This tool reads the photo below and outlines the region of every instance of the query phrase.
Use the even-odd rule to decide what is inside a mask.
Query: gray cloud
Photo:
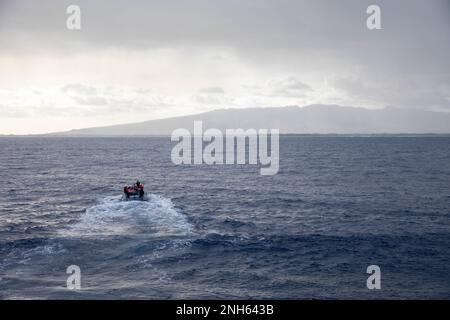
[[[225,95],[225,91],[222,87],[216,86],[202,88],[195,94],[191,98],[192,101],[203,105],[223,105],[230,101],[230,98]]]
[[[290,77],[280,80],[273,80],[269,82],[270,89],[266,91],[268,91],[270,96],[293,97],[304,97],[306,92],[307,92],[313,89],[310,86],[300,81],[291,75]]]
[[[284,78],[278,79],[273,79],[268,81],[265,85],[247,84],[241,86],[244,90],[250,94],[261,96],[270,97],[297,98],[305,97],[307,93],[313,92],[313,88],[309,85],[299,80],[293,76],[289,76]]]
[[[211,87],[209,87],[200,89],[199,92],[202,93],[206,93],[211,94],[209,93],[216,94],[224,94],[225,92],[223,88],[215,86]]]
[[[139,88],[135,90],[136,93],[145,95],[146,94],[150,94],[154,91],[152,89],[148,88]]]
[[[385,105],[394,105],[400,107],[407,107],[420,108],[426,106],[432,107],[438,109],[450,109],[450,77],[444,76],[435,76],[428,79],[425,75],[420,77],[410,78],[399,81],[396,79],[365,80],[357,77],[337,77],[330,79],[330,85],[344,92],[351,98],[359,99],[361,101],[377,101]]]
[[[192,98],[193,101],[201,104],[210,105],[221,105],[223,101],[223,100],[213,95],[201,94],[196,94],[198,95],[194,95]]]
[[[88,106],[105,106],[109,104],[106,98],[98,95],[98,90],[94,87],[82,84],[70,84],[63,86],[61,90],[70,97],[78,104]]]
[[[108,101],[105,98],[101,97],[74,97],[74,99],[78,104],[83,105],[99,106],[103,106],[108,105]]]
[[[28,100],[22,101],[19,99],[12,97],[8,106],[5,104],[0,104],[0,116],[7,118],[28,118],[41,116],[52,117],[72,117],[101,116],[107,114],[156,111],[173,107],[168,98],[154,94],[150,90],[140,91],[126,89],[122,88],[100,87],[96,87],[83,84],[73,83],[61,87],[55,92],[33,92],[35,96],[32,101]],[[60,103],[64,97],[69,98],[69,102],[64,103]],[[12,95],[8,92],[2,97],[8,97]]]
[[[85,95],[93,95],[97,94],[97,90],[94,87],[82,84],[69,84],[64,86],[60,89],[67,94],[71,94],[80,95],[78,94]]]
[[[65,85],[60,89],[78,104],[82,106],[91,106],[95,108],[87,110],[96,113],[103,109],[99,107],[115,112],[138,111],[142,111],[149,108],[155,108],[168,107],[171,105],[163,98],[153,95],[153,90],[140,88],[135,90],[128,90],[120,88],[99,88],[83,84],[76,83]]]

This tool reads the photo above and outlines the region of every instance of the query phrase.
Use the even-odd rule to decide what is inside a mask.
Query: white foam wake
[[[62,235],[72,237],[93,237],[117,235],[145,235],[157,237],[177,236],[190,235],[192,228],[191,224],[187,220],[186,216],[176,210],[171,200],[157,195],[149,194],[147,201],[122,201],[122,197],[107,197],[98,204],[88,208],[79,221],[62,231]]]

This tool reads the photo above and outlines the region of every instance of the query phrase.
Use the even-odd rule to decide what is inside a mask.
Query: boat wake
[[[107,197],[95,205],[87,209],[78,222],[61,231],[61,236],[70,237],[96,237],[94,238],[113,236],[131,236],[142,235],[150,237],[170,237],[185,236],[192,233],[192,226],[188,221],[185,215],[176,210],[171,200],[154,194],[148,194],[145,201],[123,201],[121,196]]]

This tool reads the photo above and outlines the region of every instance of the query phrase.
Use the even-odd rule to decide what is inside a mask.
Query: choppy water
[[[251,298],[303,299],[310,298],[450,298],[450,137],[343,137],[283,136],[280,142],[280,172],[274,176],[260,176],[258,166],[210,166],[206,165],[174,166],[170,160],[171,143],[168,138],[0,138],[0,298],[22,298],[156,298]],[[137,178],[142,180],[150,193],[148,202],[120,202],[122,186]],[[370,291],[366,288],[366,267],[371,264],[380,265],[382,274],[382,290]],[[66,268],[73,264],[80,265],[82,288],[79,292],[66,289]]]

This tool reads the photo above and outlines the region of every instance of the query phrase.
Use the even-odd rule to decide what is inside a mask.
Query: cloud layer
[[[55,1],[0,0],[0,133],[21,133],[54,131],[67,124],[68,128],[136,121],[194,113],[224,107],[257,107],[329,103],[379,108],[386,106],[435,110],[450,110],[450,4],[447,0],[423,1],[417,0],[375,1],[381,8],[382,30],[369,31],[366,27],[366,9],[373,1],[360,0],[324,1],[263,0],[259,1],[219,1],[201,0],[179,1]],[[81,6],[82,28],[79,32],[66,29],[66,8],[70,3]]]

